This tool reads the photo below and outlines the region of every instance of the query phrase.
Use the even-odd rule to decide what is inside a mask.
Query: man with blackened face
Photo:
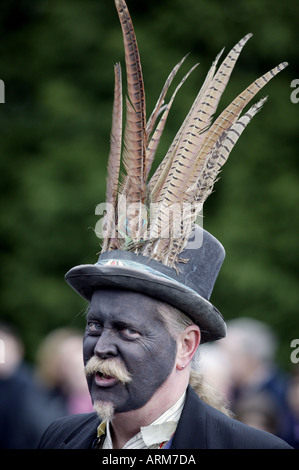
[[[161,302],[139,293],[117,290],[102,289],[94,292],[87,315],[87,324],[83,342],[85,368],[89,387],[94,406],[101,417],[112,420],[110,432],[114,442],[124,444],[135,435],[140,421],[145,426],[151,423],[180,399],[184,393],[189,380],[188,365],[199,343],[200,335],[199,328],[194,325],[187,328],[183,335],[172,336],[169,330],[165,313],[166,308]],[[122,424],[130,421],[136,424],[130,431]],[[127,429],[127,434],[122,436],[122,429]]]

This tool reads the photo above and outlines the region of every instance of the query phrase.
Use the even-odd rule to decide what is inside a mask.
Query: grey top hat
[[[222,316],[209,300],[216,279],[225,256],[224,248],[214,236],[197,226],[190,237],[185,250],[181,253],[182,258],[190,260],[186,263],[179,263],[179,272],[157,261],[144,256],[122,250],[113,250],[101,254],[97,263],[93,265],[82,265],[72,268],[65,276],[67,282],[83,297],[89,301],[94,291],[101,288],[120,288],[145,294],[167,303],[179,309],[201,327],[201,342],[213,341],[222,338],[226,333],[226,327]],[[197,245],[196,249],[191,245]]]

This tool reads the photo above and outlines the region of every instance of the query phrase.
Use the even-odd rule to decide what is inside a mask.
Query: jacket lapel
[[[205,405],[199,398],[192,388],[189,386],[187,390],[186,400],[177,429],[174,435],[171,447],[173,449],[207,449],[206,429],[207,413]]]
[[[100,421],[96,413],[92,413],[89,420],[84,422],[80,427],[76,427],[71,435],[69,435],[67,439],[62,443],[61,448],[66,449],[90,449],[94,440],[97,436],[97,428],[100,423]]]

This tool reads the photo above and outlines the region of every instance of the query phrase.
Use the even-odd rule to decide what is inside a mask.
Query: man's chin
[[[93,407],[96,412],[102,421],[112,421],[112,420],[114,416],[114,406],[112,402],[106,402],[97,400],[93,402]]]

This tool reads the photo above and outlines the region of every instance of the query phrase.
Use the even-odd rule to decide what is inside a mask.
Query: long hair
[[[200,346],[193,357],[191,365],[191,371],[189,381],[190,386],[192,387],[202,401],[215,408],[228,416],[233,417],[233,413],[229,408],[229,404],[211,384],[207,383],[202,372],[199,369],[198,365],[200,362]],[[193,321],[179,310],[174,307],[160,301],[158,305],[158,310],[162,317],[164,324],[172,337],[177,340],[178,336],[183,333],[186,328],[194,323]]]

